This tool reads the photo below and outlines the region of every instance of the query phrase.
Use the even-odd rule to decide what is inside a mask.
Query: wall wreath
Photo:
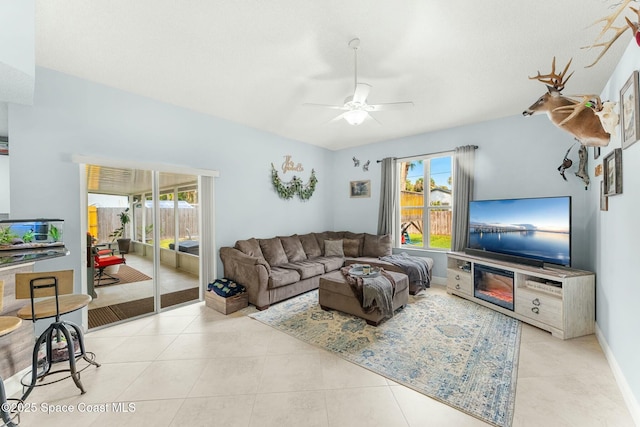
[[[315,171],[312,169],[310,178],[307,184],[303,184],[302,180],[295,176],[287,183],[282,182],[272,162],[271,166],[272,168],[272,182],[276,191],[281,198],[286,199],[291,199],[296,193],[301,200],[308,200],[314,193],[317,181],[318,181],[315,175]]]

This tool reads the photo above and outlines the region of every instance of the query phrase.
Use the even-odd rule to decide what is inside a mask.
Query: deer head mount
[[[603,48],[599,55],[593,63],[585,67],[586,68],[594,66],[602,57],[619,37],[630,28],[638,44],[640,45],[640,37],[638,33],[640,29],[640,23],[631,21],[628,17],[625,16],[626,25],[618,26],[614,26],[615,22],[622,13],[631,2],[637,0],[622,0],[619,4],[615,11],[611,14],[593,23],[592,25],[602,22],[606,23],[592,45],[583,47],[583,49],[591,49],[595,47]],[[613,30],[614,34],[610,40],[605,42],[598,42],[609,30]],[[636,15],[637,18],[640,22],[640,9],[629,7]]]
[[[555,57],[553,58],[551,73],[543,75],[538,72],[537,76],[528,79],[537,80],[547,85],[547,92],[525,111],[523,111],[523,116],[546,113],[551,121],[557,126],[573,135],[584,146],[605,146],[609,144],[610,134],[605,131],[600,120],[595,111],[602,110],[602,104],[598,95],[582,95],[570,97],[563,96],[561,92],[564,88],[566,83],[573,74],[567,75],[571,62],[569,61],[562,72],[558,74],[555,69]],[[580,98],[579,102],[571,98]]]

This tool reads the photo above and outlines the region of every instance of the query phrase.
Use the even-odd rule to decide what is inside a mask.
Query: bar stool
[[[4,426],[12,427],[17,426],[19,422],[19,413],[17,410],[20,405],[16,405],[16,411],[10,411],[11,405],[7,405],[8,401],[4,387],[3,379],[0,376],[0,402],[1,406],[0,411],[0,417]],[[21,318],[13,316],[0,316],[0,336],[4,336],[18,329],[22,322]],[[0,280],[0,312],[2,312],[3,308],[4,282]],[[13,399],[9,399],[18,403],[22,403],[22,400]],[[16,418],[18,423],[13,423]]]
[[[55,383],[71,377],[83,395],[85,390],[80,380],[80,373],[92,365],[101,366],[95,360],[95,354],[85,350],[83,333],[80,327],[72,322],[65,320],[61,320],[61,315],[67,314],[86,307],[92,299],[88,294],[73,294],[73,270],[60,271],[35,273],[19,273],[15,274],[16,288],[16,299],[30,299],[32,303],[18,310],[17,315],[22,319],[36,321],[42,319],[55,317],[55,321],[39,336],[35,343],[32,362],[32,370],[22,378],[21,383],[27,389],[22,397],[22,401],[26,399],[34,387]],[[70,368],[51,371],[53,363],[68,361]],[[48,375],[69,372],[67,376],[46,382],[43,381]],[[76,361],[81,358],[89,363],[79,371],[76,366]],[[40,355],[40,350],[43,345],[46,350],[44,355]],[[56,348],[52,347],[55,338]],[[29,383],[24,381],[30,376]],[[62,344],[63,337],[67,344]],[[36,384],[39,379],[40,383]]]

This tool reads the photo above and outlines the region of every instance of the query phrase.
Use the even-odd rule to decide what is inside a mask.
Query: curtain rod
[[[441,154],[446,153],[451,151],[453,150],[446,150],[444,151],[436,152],[432,153],[428,153],[415,155],[412,156],[398,157],[393,158],[393,160],[399,160],[417,157],[421,157],[425,156]],[[480,148],[476,145],[472,146],[476,149]],[[377,160],[376,163],[380,163],[383,161],[381,160]]]

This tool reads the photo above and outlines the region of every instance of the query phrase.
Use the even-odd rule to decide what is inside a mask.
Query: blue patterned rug
[[[306,342],[322,347],[352,362],[496,426],[510,426],[513,418],[521,327],[519,321],[469,301],[454,296],[422,294],[410,298],[408,306],[377,327],[368,326],[362,319],[333,310],[324,312],[318,304],[318,294],[316,290],[277,304],[264,311],[251,314],[253,318]]]

